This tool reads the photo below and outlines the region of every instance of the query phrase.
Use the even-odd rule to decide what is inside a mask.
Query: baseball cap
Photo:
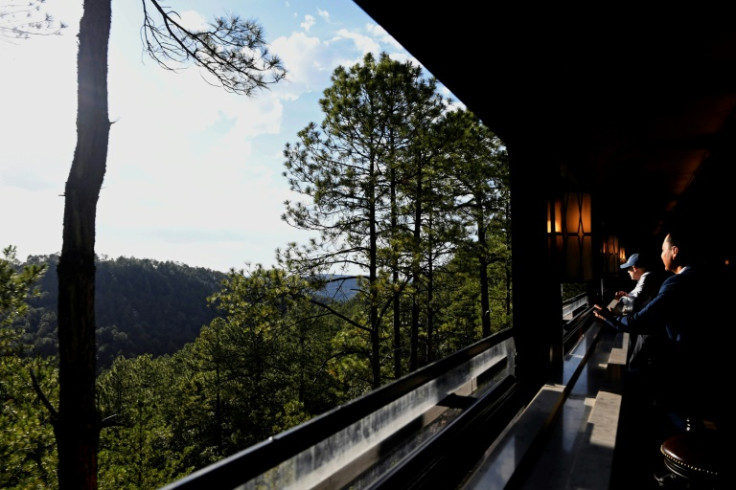
[[[642,266],[642,262],[638,253],[633,253],[635,254],[630,255],[628,259],[624,264],[620,265],[621,270],[622,269],[626,269],[633,266],[637,267],[641,267]]]

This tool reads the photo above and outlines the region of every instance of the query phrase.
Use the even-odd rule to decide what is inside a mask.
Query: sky
[[[140,36],[142,2],[113,0],[108,70],[110,134],[106,173],[98,202],[95,253],[109,259],[123,257],[174,262],[221,271],[248,269],[252,265],[274,266],[276,250],[292,241],[304,243],[312,235],[283,223],[284,201],[301,198],[291,192],[284,176],[284,146],[297,141],[297,133],[311,122],[319,123],[324,118],[318,103],[336,66],[360,63],[366,53],[388,53],[393,59],[420,64],[351,0],[217,0],[199,1],[179,0],[163,4],[174,8],[190,26],[232,13],[261,24],[271,52],[280,57],[287,72],[286,80],[249,98],[228,93],[203,81],[200,70],[193,67],[177,73],[162,69],[143,50]],[[64,199],[63,194],[76,143],[76,38],[83,1],[47,0],[47,10],[68,25],[62,36],[38,36],[25,40],[0,38],[0,247],[14,245],[22,262],[30,255],[47,255],[61,252]],[[0,0],[0,11],[9,4],[15,0]]]

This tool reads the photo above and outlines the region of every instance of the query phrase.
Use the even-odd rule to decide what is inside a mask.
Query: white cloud
[[[365,29],[368,34],[382,43],[389,46],[394,50],[404,52],[404,48],[391,36],[388,33],[384,28],[376,24],[372,23],[365,24]]]
[[[346,39],[352,41],[357,48],[364,54],[371,52],[376,53],[380,52],[381,46],[374,38],[358,33],[350,31],[346,29],[341,29],[337,32],[337,36],[333,37],[330,42],[332,43],[339,42]]]
[[[182,26],[191,31],[204,31],[209,29],[209,27],[207,19],[197,12],[192,10],[188,10],[186,11],[180,12],[180,17],[179,21]]]
[[[61,248],[64,185],[67,179],[75,145],[76,97],[76,26],[72,19],[78,18],[80,5],[70,5],[50,0],[47,6],[54,17],[69,24],[63,35],[46,37],[42,36],[8,42],[0,40],[0,134],[3,140],[0,149],[0,246],[17,245],[19,259],[24,260],[27,255],[39,255],[59,252]]]
[[[0,64],[3,68],[3,73],[0,77],[0,106],[4,115],[0,119],[0,132],[3,136],[1,154],[0,181],[5,184],[12,180],[18,185],[28,188],[46,188],[52,182],[68,172],[68,166],[59,164],[61,159],[68,164],[71,160],[75,130],[76,98],[76,74],[75,69],[76,49],[71,32],[64,36],[55,36],[51,38],[32,38],[0,49]],[[20,173],[28,174],[27,178],[21,180]],[[38,178],[37,185],[31,183]]]
[[[283,12],[274,13],[274,2],[268,4],[271,23],[263,23],[266,31],[278,34],[270,43],[270,50],[281,58],[288,72],[287,79],[251,98],[226,93],[223,89],[207,85],[197,67],[174,72],[164,70],[142,51],[140,39],[140,4],[114,1],[109,64],[109,114],[112,121],[106,174],[98,205],[96,250],[102,255],[170,260],[222,270],[241,266],[249,261],[272,265],[276,247],[284,246],[289,241],[305,241],[307,235],[280,221],[284,200],[296,200],[281,173],[284,143],[295,139],[297,130],[322,117],[317,101],[337,66],[358,64],[366,52],[387,49],[400,53],[395,43],[373,24],[365,24],[357,6],[341,7],[339,18],[330,12],[299,2],[297,7],[312,9],[313,14],[293,17]],[[82,3],[48,0],[49,7],[72,8],[58,15],[71,25],[64,37],[32,39],[22,44],[2,46],[0,50],[0,135],[0,209],[13,211],[0,213],[0,246],[18,245],[19,257],[61,251],[63,193],[76,142],[76,31]],[[183,10],[182,23],[190,28],[202,28],[206,17],[194,10]],[[260,12],[244,12],[257,18]]]
[[[275,89],[280,93],[291,98],[297,98],[299,94],[324,88],[333,68],[330,63],[326,61],[323,51],[324,45],[318,37],[308,35],[301,32],[296,32],[287,37],[279,37],[272,42],[272,49],[280,57],[287,72],[285,83]]]
[[[315,18],[311,15],[305,15],[304,20],[300,25],[302,29],[303,29],[308,32],[310,29],[315,23]]]

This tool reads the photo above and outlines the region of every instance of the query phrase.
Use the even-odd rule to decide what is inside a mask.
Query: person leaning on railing
[[[659,271],[653,266],[652,261],[646,254],[634,253],[620,267],[628,272],[630,279],[636,282],[634,288],[628,292],[621,290],[616,292],[614,296],[618,302],[615,311],[625,316],[639,311],[656,296],[668,272],[660,267]],[[647,375],[646,371],[653,361],[658,345],[662,342],[661,335],[631,333],[628,353],[627,366],[630,372],[639,373],[643,376]]]
[[[730,327],[726,328],[715,313],[722,305],[718,301],[723,283],[715,279],[719,277],[697,260],[693,234],[683,227],[673,227],[662,242],[661,257],[665,269],[673,274],[662,283],[656,296],[640,310],[627,315],[622,315],[595,304],[593,314],[615,329],[636,334],[659,336],[662,342],[652,359],[648,387],[653,395],[654,403],[662,410],[658,427],[660,440],[684,429],[685,420],[705,420],[716,425],[731,425],[726,415],[729,404],[724,404],[725,370],[730,367],[725,356]],[[680,421],[673,426],[671,420]]]
[[[622,314],[628,314],[639,310],[657,295],[664,277],[658,281],[657,274],[653,273],[653,267],[647,262],[645,254],[633,253],[624,264],[620,265],[620,269],[627,271],[631,280],[636,283],[633,289],[627,292],[622,290],[616,292],[614,296],[619,302],[619,307]]]

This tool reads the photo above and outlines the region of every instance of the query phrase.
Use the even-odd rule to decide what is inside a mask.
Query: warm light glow
[[[552,226],[552,221],[555,224],[554,233],[560,233],[562,229],[562,222],[561,203],[558,199],[554,203],[554,208],[552,207],[552,203],[548,203],[547,230],[548,235],[553,233]]]
[[[565,195],[566,219],[566,228],[568,236],[572,235],[576,235],[580,237],[591,232],[592,215],[591,210],[591,198],[589,194],[581,193],[569,193]]]
[[[592,257],[593,253],[592,238],[592,209],[591,196],[586,193],[573,192],[564,194],[562,198],[548,204],[547,232],[550,236],[550,250],[553,246],[558,252],[563,265],[562,270],[567,279],[586,281],[592,279]]]
[[[603,271],[609,273],[617,273],[621,263],[625,262],[626,258],[626,252],[624,247],[620,246],[617,236],[609,236],[602,241],[601,252],[602,250],[602,257]]]

